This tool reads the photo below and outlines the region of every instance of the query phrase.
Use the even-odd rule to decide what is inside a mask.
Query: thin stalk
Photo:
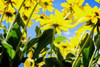
[[[0,21],[0,26],[1,26],[3,19],[5,13],[8,6],[7,5],[4,9],[4,11]]]
[[[92,62],[95,55],[98,49],[96,47],[96,49],[93,54],[90,60],[89,65],[88,67],[91,67]]]
[[[86,45],[89,40],[89,39],[93,34],[94,28],[95,30],[96,25],[95,24],[91,32],[90,33],[90,34],[87,38],[87,39],[83,45],[83,46],[78,55],[74,62],[73,61],[72,67],[75,67],[76,63],[82,52]]]
[[[54,26],[53,31],[53,35],[51,45],[50,44],[51,50],[51,57],[53,56],[52,53],[53,51],[52,47],[53,49],[53,42],[55,38],[55,30],[56,28]]]
[[[25,44],[24,43],[24,47],[27,45],[31,37],[31,35],[27,40]],[[24,53],[22,53],[20,57],[21,60],[24,55]]]
[[[82,38],[86,32],[84,32],[81,37],[75,49],[75,53],[77,53],[77,50],[79,46],[81,41],[82,41]]]
[[[69,13],[64,17],[64,21],[71,13],[72,12],[67,12]]]
[[[8,36],[16,20],[20,10],[22,7],[25,1],[26,0],[23,0],[23,1],[19,9],[18,10],[12,23],[8,30],[6,37],[5,41],[6,40],[7,41]]]
[[[9,28],[9,21],[8,23],[8,30]]]
[[[9,17],[7,17],[8,28],[9,30]]]
[[[13,21],[11,25],[8,30],[6,37],[5,41],[6,40],[7,41],[8,36],[16,20],[20,10],[22,7],[25,1],[26,0],[23,0],[23,1],[17,12]],[[10,61],[10,67],[12,67],[13,61]]]
[[[39,3],[40,0],[38,0],[31,13],[25,26],[24,27],[22,34],[17,47],[16,49],[16,53],[17,53],[22,39],[24,33],[29,22],[32,16],[32,15],[34,12],[36,8]]]

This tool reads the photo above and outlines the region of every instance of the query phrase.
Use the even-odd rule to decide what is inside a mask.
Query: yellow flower
[[[77,44],[71,43],[69,43],[67,39],[64,44],[62,41],[61,44],[56,44],[55,42],[55,46],[59,48],[61,53],[64,58],[65,58],[68,53],[74,53],[76,45]],[[74,39],[75,39],[75,38],[74,37]],[[71,41],[72,43],[72,40]],[[73,40],[73,42],[74,42],[74,41]]]
[[[35,19],[36,22],[40,21],[40,24],[41,26],[45,24],[47,19],[48,21],[50,19],[47,15],[43,14],[37,15],[38,14],[34,15],[33,15],[32,19]]]
[[[61,42],[61,44],[55,44],[55,46],[59,48],[61,53],[64,58],[70,51],[69,49],[70,49],[68,41],[64,42],[66,43]]]
[[[33,56],[33,52],[31,50],[28,55],[28,58],[32,58]]]
[[[8,5],[6,4],[13,6],[11,7],[15,7],[16,4],[18,7],[19,2],[20,4],[22,0],[18,1],[20,0],[1,0],[6,7]]]
[[[97,62],[100,66],[100,57]]]
[[[4,27],[4,25],[2,25],[1,27],[0,25],[0,29],[3,29]]]
[[[99,3],[100,3],[100,0],[94,0]]]
[[[63,12],[63,16],[67,19],[69,19],[73,17],[73,9],[74,5],[76,5],[82,7],[81,5],[84,3],[84,0],[66,0],[67,2],[62,3],[61,6],[64,7],[66,7],[61,11]],[[66,15],[67,15],[69,14],[69,16],[67,18]],[[69,13],[70,11],[70,15]]]
[[[25,0],[25,1],[20,11],[21,16],[25,24],[27,23],[29,16],[30,16],[33,9],[36,4],[36,1],[32,0]],[[40,11],[38,6],[37,6],[34,12],[33,17],[34,15],[34,14],[39,12]],[[29,29],[33,23],[32,21],[29,21],[28,25]],[[32,17],[32,19],[33,19],[33,18]]]
[[[23,13],[24,15],[29,17],[33,9],[36,4],[36,2],[32,0],[25,0],[24,4],[20,11],[22,15]],[[38,6],[37,6],[34,12],[34,13],[38,13],[40,11]]]
[[[40,0],[39,4],[42,8],[43,6],[43,12],[45,12],[47,10],[51,12],[53,11],[53,2],[52,4],[53,0]]]
[[[61,35],[59,34],[61,34],[61,30],[66,31],[68,31],[68,27],[67,29],[68,24],[69,24],[73,21],[69,20],[64,20],[64,18],[62,14],[62,13],[57,10],[55,10],[55,15],[51,14],[50,16],[50,20],[48,20],[46,24],[42,27],[42,30],[46,30],[50,28],[55,27],[55,28],[57,32],[57,34]]]
[[[92,7],[87,4],[86,4],[83,9],[79,8],[76,4],[74,7],[74,11],[75,11],[74,15],[76,18],[76,20],[78,20],[82,18],[83,18],[81,21],[81,23],[86,22],[90,20],[92,20],[90,21],[94,24],[97,24],[98,20],[100,17],[100,12],[98,7],[96,6],[92,8]]]
[[[91,31],[93,27],[86,24],[84,24],[84,25],[79,28],[78,28],[77,32],[81,34],[84,32]],[[97,26],[94,30],[94,33],[97,34]],[[100,30],[100,27],[99,28]]]
[[[37,67],[41,67],[46,63],[44,61],[42,62],[41,62],[37,64],[39,66]]]
[[[35,64],[33,59],[29,58],[28,57],[24,63],[24,67],[35,67]]]
[[[25,31],[22,38],[22,43],[25,44],[26,43],[27,33]],[[22,31],[23,33],[23,28]]]
[[[27,15],[22,15],[22,19],[25,24],[27,23],[29,17],[25,16]],[[32,21],[29,21],[28,25],[29,29],[33,23]]]
[[[13,0],[16,2],[12,5],[17,9],[19,9],[19,8],[21,5],[23,1],[24,0]]]
[[[70,45],[73,45],[71,47],[75,48],[77,45],[80,39],[81,35],[79,32],[75,32],[75,37],[74,35],[71,39],[70,37]]]
[[[33,52],[31,50],[28,54],[28,58],[26,59],[24,63],[24,67],[35,67],[35,63],[33,59],[31,59],[33,55]]]
[[[0,53],[0,57],[2,54],[3,53]]]
[[[8,6],[4,14],[3,20],[5,20],[6,18],[7,23],[10,22],[12,22],[15,15],[14,16],[15,10],[11,5],[8,5]],[[1,16],[3,14],[4,10],[1,9],[0,12]]]
[[[2,9],[6,7],[7,5],[8,4],[4,4],[2,0],[0,0],[0,9]]]

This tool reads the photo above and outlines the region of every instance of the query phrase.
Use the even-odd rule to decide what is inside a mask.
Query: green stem
[[[29,37],[24,45],[24,47],[27,45],[31,37]],[[22,53],[20,57],[21,60],[24,55],[24,53]]]
[[[9,17],[7,17],[8,28],[9,30]]]
[[[8,6],[7,5],[4,9],[4,11],[0,21],[0,26],[1,26],[3,19],[5,13]]]
[[[93,54],[90,60],[89,65],[88,67],[91,67],[93,59],[98,49],[96,49]]]
[[[25,1],[26,0],[24,0],[21,5],[17,12],[13,21],[11,25],[8,30],[6,37],[5,41],[6,40],[7,41],[8,36],[16,20],[20,10],[23,5]]]
[[[24,0],[18,10],[12,23],[8,30],[6,37],[5,41],[6,40],[7,41],[8,36],[16,20],[20,10],[23,5],[25,1],[26,0]],[[13,61],[10,61],[10,67],[12,67]]]
[[[34,12],[36,8],[39,3],[40,0],[38,0],[32,11],[26,24],[24,27],[22,34],[17,47],[16,50],[16,54],[18,52],[21,41],[24,33],[28,24],[30,20],[32,15]]]
[[[9,21],[8,23],[8,30],[9,28]]]
[[[51,50],[51,58],[53,55],[52,56],[53,49],[52,51],[53,46],[53,42],[55,38],[55,30],[56,28],[54,26],[53,31],[53,35],[51,45],[50,44]]]
[[[81,41],[82,41],[82,38],[86,32],[84,32],[81,37],[75,49],[75,54],[77,54],[77,50],[79,46]]]
[[[82,52],[86,45],[89,40],[90,37],[93,36],[93,32],[96,26],[95,24],[91,32],[90,33],[90,34],[87,38],[87,39],[83,45],[83,46],[78,55],[74,62],[73,61],[72,67],[75,67],[76,63]]]
[[[72,12],[68,12],[68,13],[64,18],[65,21],[67,18],[71,13]]]

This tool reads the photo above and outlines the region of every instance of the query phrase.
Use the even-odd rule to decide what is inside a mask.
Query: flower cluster
[[[91,7],[87,2],[86,4],[85,1],[86,0],[66,0],[66,2],[60,4],[63,8],[61,12],[57,9],[53,7],[54,1],[55,0],[0,0],[0,16],[1,14],[0,23],[0,30],[3,29],[5,33],[1,33],[0,31],[0,65],[6,65],[6,61],[8,66],[9,67],[14,67],[14,65],[17,66],[22,62],[24,61],[24,67],[59,67],[66,67],[67,65],[70,67],[97,67],[97,61],[99,58],[100,40],[100,10],[98,6]],[[32,20],[35,20],[36,24],[38,21],[40,25],[40,27],[36,26],[35,33],[36,31],[36,37],[31,39],[27,37],[28,32],[27,31],[27,27],[31,28],[32,25],[34,25]],[[72,29],[78,26],[79,24],[83,24],[83,25],[79,27],[74,36],[70,38],[67,38],[63,36],[61,36],[61,32],[67,32]],[[50,16],[46,15],[46,11],[50,12],[52,14],[48,15]],[[94,1],[100,4],[100,0],[96,0]],[[6,22],[8,24],[8,28],[4,23]],[[57,36],[59,37],[55,37],[55,33]],[[83,4],[84,2],[85,3],[84,7]],[[50,45],[49,47],[46,45]],[[26,56],[26,57],[23,56],[27,55]],[[41,11],[42,8],[42,13]],[[3,57],[6,56],[8,57]],[[51,64],[50,66],[48,65]]]

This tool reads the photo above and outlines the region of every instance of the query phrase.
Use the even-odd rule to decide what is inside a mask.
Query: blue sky
[[[35,31],[35,27],[38,26],[39,26],[39,22],[35,23],[31,26],[30,30],[28,27],[28,38],[30,35],[32,39],[33,38],[36,36]],[[69,32],[62,32],[61,35],[66,37],[69,38],[67,37],[72,37],[74,34],[76,30],[77,32],[77,29],[83,24],[81,24],[79,25],[73,29],[69,30]],[[67,1],[65,0],[54,0],[53,5],[53,7],[59,10],[60,11],[64,8],[59,5],[62,3]],[[94,7],[95,6],[99,6],[99,4],[93,0],[85,0],[85,1],[83,5],[84,7],[85,3],[89,3],[90,6]],[[49,17],[50,13],[50,12],[46,11],[46,13]],[[19,66],[19,67],[23,67],[23,66],[22,62]],[[7,26],[7,25],[4,21],[3,24]],[[3,30],[0,30],[0,34],[2,31]],[[36,22],[34,20],[31,21]],[[41,11],[40,13],[42,13]],[[57,34],[56,36],[58,36]],[[53,12],[52,11],[52,13],[53,13]]]

